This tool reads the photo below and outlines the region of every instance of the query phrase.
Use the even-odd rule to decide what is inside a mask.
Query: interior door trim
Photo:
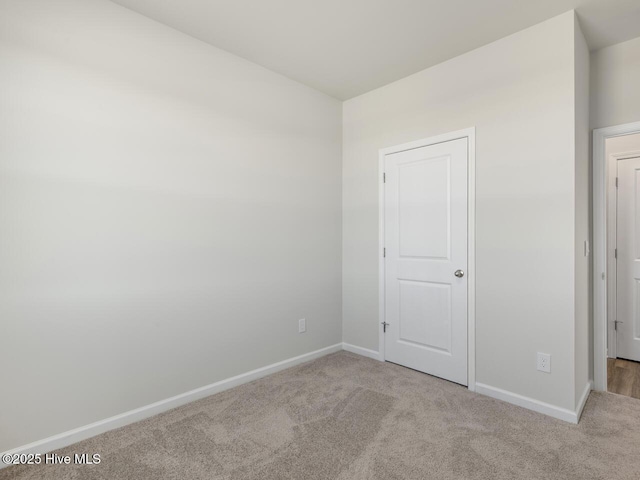
[[[379,332],[379,360],[385,361],[385,349],[383,325],[385,321],[385,261],[384,257],[385,239],[385,220],[384,209],[385,195],[384,172],[385,156],[391,154],[465,138],[468,140],[468,166],[467,181],[468,199],[467,212],[468,218],[467,233],[468,237],[467,250],[467,273],[468,278],[467,289],[467,310],[468,364],[467,368],[468,388],[471,392],[476,390],[476,373],[475,284],[475,146],[475,126],[465,129],[439,135],[395,146],[380,149],[378,171],[379,183],[379,198],[378,202],[379,218],[379,290],[378,294],[379,306],[378,328]]]
[[[607,280],[608,276],[607,259],[606,223],[607,219],[606,204],[606,183],[607,179],[605,147],[607,139],[619,136],[640,133],[640,121],[616,126],[602,128],[593,130],[593,144],[592,163],[593,179],[592,190],[593,212],[593,330],[593,373],[595,390],[607,391]]]

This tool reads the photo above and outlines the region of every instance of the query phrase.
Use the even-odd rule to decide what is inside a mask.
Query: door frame
[[[385,350],[384,333],[382,324],[385,320],[385,260],[384,256],[385,240],[385,218],[384,211],[385,203],[384,170],[385,156],[391,154],[465,138],[468,140],[468,159],[467,182],[468,203],[467,242],[467,346],[468,350],[467,381],[469,390],[476,391],[476,373],[475,296],[475,205],[476,201],[475,186],[475,127],[468,128],[394,146],[380,149],[378,170],[379,184],[379,199],[378,203],[379,217],[379,313],[378,321],[379,335],[379,360],[385,361]]]
[[[610,138],[640,133],[640,122],[618,125],[593,130],[593,152],[592,157],[593,179],[593,250],[594,254],[593,265],[593,367],[594,390],[607,391],[607,283],[608,273],[607,269],[607,214],[606,204],[607,196],[607,173],[606,140]]]

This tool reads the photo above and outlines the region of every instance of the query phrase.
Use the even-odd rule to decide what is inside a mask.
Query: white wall
[[[477,382],[571,410],[575,408],[576,392],[575,311],[576,243],[575,192],[577,103],[576,72],[584,67],[574,65],[574,13],[570,12],[344,103],[343,116],[343,341],[378,351],[378,149],[476,125],[476,181]],[[552,374],[536,371],[536,351],[552,354]]]
[[[591,246],[591,237],[589,228],[590,210],[590,154],[589,107],[590,53],[576,17],[574,32],[575,36],[574,45],[575,56],[574,65],[575,71],[575,194],[575,386],[575,405],[579,404],[592,376],[590,352],[592,343],[591,336],[591,319],[590,256],[585,255],[585,241],[589,241],[589,250]]]
[[[0,319],[0,364],[6,370],[0,402],[0,452],[262,366],[341,342],[341,107],[338,101],[154,22],[110,2],[86,0],[36,1],[0,1]],[[297,319],[307,318],[307,334],[297,334]]]
[[[640,36],[638,38],[602,49],[591,54],[591,128],[599,128],[640,121],[640,57]]]

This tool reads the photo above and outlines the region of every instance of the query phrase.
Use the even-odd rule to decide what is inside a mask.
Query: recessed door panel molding
[[[451,353],[451,332],[452,328],[451,305],[451,285],[409,280],[399,280],[399,310],[398,315],[399,341],[410,343],[418,347],[441,351],[447,353]]]
[[[384,156],[384,246],[386,253],[384,260],[384,356],[386,360],[465,385],[468,385],[468,194],[469,138],[463,137],[391,153]]]
[[[431,157],[427,156],[423,159],[416,161],[398,162],[398,185],[399,197],[398,201],[399,237],[399,256],[404,257],[416,257],[448,259],[450,250],[450,156],[443,156]]]

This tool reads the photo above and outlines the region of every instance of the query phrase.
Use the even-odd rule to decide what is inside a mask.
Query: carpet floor
[[[461,386],[388,363],[383,363],[345,352],[339,352],[212,396],[59,450],[58,454],[100,453],[101,464],[90,466],[62,465],[16,466],[0,470],[0,479],[130,479],[135,480],[246,479],[250,480],[369,479],[559,480],[563,479],[640,480],[640,400],[607,393],[592,392],[579,425],[574,425],[473,393]]]

